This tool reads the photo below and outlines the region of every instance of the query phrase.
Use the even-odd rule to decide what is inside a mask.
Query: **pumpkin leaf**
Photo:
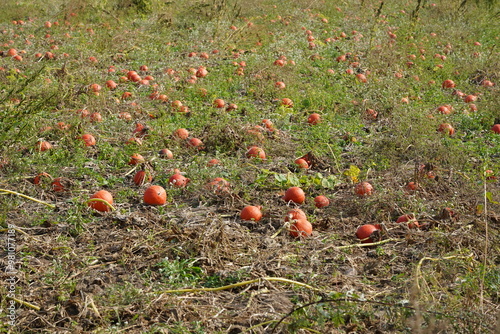
[[[287,175],[285,174],[275,174],[274,176],[276,181],[282,184],[285,184],[287,181]]]
[[[311,178],[306,175],[302,175],[301,177],[300,175],[299,181],[300,183],[305,185],[309,185],[311,181]]]
[[[493,196],[491,192],[486,192],[486,194],[485,195],[488,201],[493,204],[500,204],[498,201],[493,200]]]
[[[359,181],[358,178],[361,171],[358,167],[354,165],[350,165],[349,169],[344,171],[343,174],[343,175],[347,176],[352,183],[356,183]]]
[[[321,179],[321,183],[322,187],[329,189],[333,189],[338,183],[338,182],[337,178],[333,175],[331,175],[326,178]]]
[[[255,181],[255,183],[262,183],[266,181],[267,181],[268,176],[275,173],[267,169],[262,169],[260,170],[261,172],[257,177]],[[276,173],[275,176],[276,178]]]
[[[287,176],[287,180],[289,184],[289,185],[294,186],[301,186],[300,180],[299,180],[295,174],[291,173],[290,172]]]

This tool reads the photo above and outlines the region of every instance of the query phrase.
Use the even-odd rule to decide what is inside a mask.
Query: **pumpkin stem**
[[[111,210],[111,211],[115,211],[117,209],[110,204],[110,203],[105,200],[98,198],[93,198],[88,200],[87,199],[86,203],[93,202],[100,202],[108,206]]]
[[[17,196],[22,197],[35,202],[46,205],[47,206],[54,209],[56,206],[52,204],[45,202],[29,196],[13,191],[5,189],[0,189],[0,194],[12,194]]]

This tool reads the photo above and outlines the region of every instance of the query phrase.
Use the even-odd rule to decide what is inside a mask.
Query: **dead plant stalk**
[[[455,255],[443,257],[436,258],[426,257],[421,258],[417,265],[415,277],[416,283],[418,290],[420,290],[420,285],[419,280],[422,275],[421,268],[424,261],[430,261],[437,262],[445,260],[456,259],[464,259],[471,258],[473,257],[473,253],[472,253],[468,255]]]

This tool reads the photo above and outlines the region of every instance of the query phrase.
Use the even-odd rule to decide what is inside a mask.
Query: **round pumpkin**
[[[305,219],[299,219],[294,222],[290,227],[290,235],[294,237],[307,237],[311,235],[312,233],[312,225],[310,222]]]
[[[113,204],[113,199],[112,194],[105,190],[100,190],[93,194],[90,199],[100,199],[106,201],[109,205]],[[90,207],[98,211],[103,212],[111,211],[112,208],[104,203],[100,201],[89,201],[88,204]]]
[[[247,206],[242,209],[240,213],[240,217],[242,220],[253,221],[259,221],[262,217],[261,207],[259,206]]]
[[[146,190],[143,196],[143,200],[145,204],[150,205],[163,205],[166,203],[167,195],[165,189],[162,187],[157,185],[153,185],[146,189]]]
[[[290,187],[285,193],[284,197],[283,195],[283,199],[287,202],[291,201],[297,204],[302,204],[305,200],[305,194],[303,190],[299,187]]]

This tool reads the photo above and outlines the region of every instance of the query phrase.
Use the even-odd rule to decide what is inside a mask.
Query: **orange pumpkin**
[[[264,150],[261,148],[256,146],[252,146],[247,150],[246,155],[246,157],[249,158],[258,158],[264,160],[266,159],[266,155]]]
[[[285,217],[285,222],[292,222],[292,223],[297,220],[307,220],[307,217],[304,211],[300,209],[296,208],[288,211],[286,216]]]
[[[362,243],[371,243],[375,241],[371,238],[375,231],[381,230],[377,226],[370,224],[359,226],[356,232],[356,237],[362,241]]]
[[[36,146],[37,151],[41,151],[40,152],[52,149],[52,145],[47,141],[39,141],[36,145]]]
[[[299,219],[294,222],[290,227],[290,228],[289,232],[291,236],[296,237],[307,237],[311,235],[312,233],[312,224],[308,221],[305,219]]]
[[[373,186],[369,183],[365,181],[362,182],[358,183],[355,187],[355,191],[357,195],[361,197],[373,195]]]
[[[242,209],[240,213],[240,217],[242,220],[253,221],[259,221],[262,217],[261,207],[259,206],[247,206]]]
[[[146,171],[142,170],[139,170],[134,176],[133,180],[134,184],[135,184],[139,186],[145,184],[143,183],[151,182],[152,180],[152,175]]]
[[[84,142],[85,146],[94,146],[96,144],[96,140],[94,136],[90,134],[83,134],[81,138]]]
[[[315,206],[318,208],[320,208],[328,206],[330,203],[329,199],[325,196],[321,195],[314,197]]]
[[[305,194],[303,190],[299,187],[290,187],[285,193],[284,197],[283,195],[283,199],[287,202],[291,201],[297,204],[302,204],[305,200]]]
[[[165,204],[167,199],[167,195],[165,189],[162,187],[157,185],[153,185],[146,189],[144,193],[143,198],[144,203],[148,205],[163,205]]]
[[[90,207],[98,211],[103,212],[111,211],[112,207],[109,205],[113,204],[113,199],[112,194],[105,190],[100,190],[91,196],[91,199],[98,199],[103,200],[109,204],[108,206],[104,203],[100,201],[89,201],[88,204]]]
[[[169,184],[173,186],[178,188],[182,188],[186,186],[190,181],[190,179],[185,177],[182,174],[178,173],[174,173],[169,179]]]

